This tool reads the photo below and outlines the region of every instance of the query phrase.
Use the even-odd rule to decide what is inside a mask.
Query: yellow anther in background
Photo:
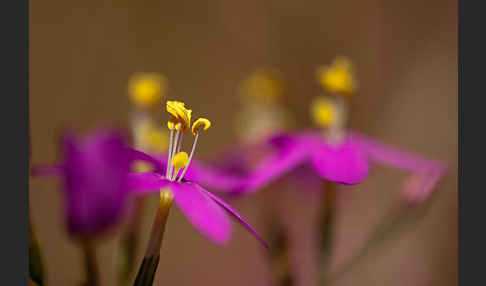
[[[136,136],[140,136],[140,140],[142,145],[146,151],[151,152],[163,152],[167,150],[168,142],[168,136],[167,131],[159,127],[154,125],[152,122],[148,121],[140,126]]]
[[[319,67],[316,72],[317,78],[322,87],[327,90],[331,92],[349,94],[353,93],[357,89],[353,68],[350,60],[344,57],[337,57],[330,66]]]
[[[311,114],[313,119],[315,123],[322,127],[325,127],[335,122],[337,114],[336,113],[336,108],[334,103],[329,99],[324,97],[320,97],[315,100],[311,106]]]
[[[203,118],[199,118],[193,123],[192,127],[192,131],[193,135],[195,135],[199,132],[199,128],[202,126],[203,126],[203,130],[206,130],[210,128],[211,124],[211,122],[207,119]]]
[[[271,69],[261,69],[255,71],[240,83],[238,92],[240,96],[244,99],[253,101],[254,100],[260,100],[266,102],[274,102],[278,100],[283,94],[282,81],[281,75],[275,70]]]
[[[140,161],[136,161],[133,166],[136,173],[137,172],[148,172],[152,171],[153,167],[149,163]]]
[[[130,79],[129,84],[129,93],[132,100],[139,108],[152,108],[156,106],[160,103],[165,95],[167,88],[167,79],[163,76],[158,74],[152,73],[144,73],[140,74],[136,74]]]
[[[179,152],[172,158],[171,163],[174,166],[175,170],[175,174],[177,174],[178,173],[180,169],[184,168],[188,163],[189,158],[187,153],[185,152]]]
[[[184,103],[176,101],[167,101],[166,108],[168,112],[172,115],[172,117],[171,121],[174,123],[181,123],[182,125],[182,131],[186,132],[190,129],[191,123],[191,116],[192,110],[186,109]],[[169,126],[168,125],[169,129],[171,128],[170,124]],[[176,130],[177,129],[177,125],[175,125]]]

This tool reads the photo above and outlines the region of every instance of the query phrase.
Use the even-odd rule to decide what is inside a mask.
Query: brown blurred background
[[[395,145],[449,162],[453,170],[439,189],[440,195],[422,221],[376,251],[335,285],[457,285],[457,1],[447,0],[407,1],[359,0],[327,1],[250,0],[244,1],[126,1],[88,0],[84,1],[32,0],[30,4],[30,111],[33,164],[51,162],[57,159],[57,135],[61,127],[71,125],[83,130],[99,122],[127,126],[131,109],[126,90],[128,78],[135,72],[160,72],[168,77],[171,89],[170,96],[187,102],[198,116],[208,116],[214,124],[209,136],[203,137],[197,150],[199,158],[206,158],[237,141],[230,118],[236,110],[236,83],[254,68],[270,64],[283,72],[288,82],[289,99],[302,118],[306,118],[308,105],[319,92],[314,76],[315,67],[330,62],[335,55],[348,55],[357,65],[360,88],[353,101],[350,127]],[[171,211],[155,285],[267,285],[269,271],[262,248],[236,224],[233,239],[226,248],[213,246],[193,230],[178,211]],[[56,180],[31,180],[30,198],[33,220],[47,264],[49,285],[76,285],[82,278],[81,255],[63,229],[61,198]],[[386,206],[396,199],[403,173],[383,168],[376,168],[356,192],[346,192],[339,212],[336,257],[345,257],[355,250],[384,213]],[[258,230],[263,226],[255,203],[257,196],[233,203]],[[99,254],[99,261],[104,265],[114,264],[117,240],[108,237]],[[147,209],[142,242],[146,241],[155,208],[154,200]],[[115,285],[115,270],[105,266],[103,285]]]

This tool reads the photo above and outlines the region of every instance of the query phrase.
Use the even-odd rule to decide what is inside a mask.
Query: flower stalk
[[[285,232],[283,227],[278,227],[274,226],[272,227],[269,223],[270,233],[270,237],[272,237],[272,247],[269,252],[269,258],[273,267],[273,276],[274,285],[279,286],[288,286],[293,285],[293,278],[291,272],[290,257],[290,253],[287,233]]]
[[[324,198],[321,215],[320,222],[320,233],[321,237],[320,242],[319,269],[325,269],[328,267],[332,253],[330,252],[332,251],[333,235],[335,227],[336,201],[337,184],[333,182],[326,181],[325,187]]]
[[[133,271],[135,267],[134,261],[135,262],[139,241],[140,225],[142,217],[142,212],[145,202],[143,197],[137,197],[135,203],[135,207],[133,215],[130,219],[127,229],[122,239],[120,248],[118,262],[119,260],[118,269],[118,286],[125,286],[129,284],[130,275]]]
[[[89,239],[82,241],[81,246],[83,252],[84,258],[85,271],[86,279],[83,285],[88,286],[96,286],[100,285],[100,279],[99,270],[96,259],[96,251],[95,247],[93,243],[94,242]]]
[[[32,226],[32,219],[29,222],[29,276],[31,280],[40,286],[44,285],[44,269],[42,261],[41,253],[39,245]]]
[[[143,286],[152,285],[159,261],[160,257],[160,251],[166,224],[169,213],[173,200],[173,194],[168,190],[161,191],[159,204],[152,228],[146,252],[133,286]]]

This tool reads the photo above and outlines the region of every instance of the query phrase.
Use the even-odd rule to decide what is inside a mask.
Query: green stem
[[[152,286],[159,261],[160,257],[160,251],[166,224],[173,198],[173,196],[169,189],[161,192],[161,197],[155,218],[153,223],[148,245],[145,255],[133,285],[136,286]]]

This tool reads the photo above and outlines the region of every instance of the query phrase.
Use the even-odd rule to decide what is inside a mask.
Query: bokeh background
[[[448,0],[294,1],[285,0],[209,1],[129,1],[87,0],[83,1],[31,0],[30,5],[30,114],[33,164],[52,162],[58,158],[57,136],[63,127],[71,126],[83,130],[99,123],[114,123],[127,129],[131,107],[127,93],[127,81],[134,72],[159,72],[169,77],[170,97],[186,101],[197,115],[210,117],[215,127],[200,141],[197,157],[205,159],[237,142],[231,119],[237,109],[236,84],[255,67],[270,65],[282,71],[287,81],[289,100],[301,118],[306,118],[309,102],[320,92],[314,76],[316,66],[329,63],[335,55],[348,55],[356,64],[360,87],[352,102],[350,127],[395,145],[449,162],[453,169],[438,190],[440,194],[424,218],[378,249],[334,285],[457,285],[457,1]],[[235,225],[234,237],[226,247],[214,247],[194,230],[175,207],[170,216],[155,285],[268,285],[270,269],[265,260],[265,253],[252,237]],[[32,218],[46,262],[49,285],[78,285],[83,275],[80,251],[63,230],[62,199],[57,181],[32,179],[30,183],[30,200]],[[334,260],[341,261],[358,248],[398,194],[398,188],[404,177],[401,172],[376,167],[366,182],[343,195],[340,201]],[[232,203],[258,229],[264,227],[258,195]],[[117,242],[116,237],[107,237],[99,249],[98,259],[101,265],[114,265]],[[144,248],[156,205],[156,195],[144,211],[142,240]],[[102,285],[115,285],[114,267],[104,267]]]

